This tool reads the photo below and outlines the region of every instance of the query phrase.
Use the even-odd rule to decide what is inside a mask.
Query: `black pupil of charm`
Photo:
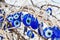
[[[49,33],[48,31],[48,35],[51,35],[50,31]]]
[[[16,15],[16,17],[17,17],[17,16]]]
[[[12,20],[12,18],[9,19]]]
[[[30,21],[31,20],[27,20],[28,24]]]
[[[18,25],[18,22],[16,22],[16,25]]]

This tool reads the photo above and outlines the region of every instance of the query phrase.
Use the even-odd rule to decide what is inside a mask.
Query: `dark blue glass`
[[[0,16],[0,22],[3,22],[4,19],[3,16]]]
[[[39,24],[37,18],[35,19],[33,19],[31,23],[31,27],[34,29],[35,29],[39,28]]]
[[[30,30],[28,30],[27,35],[28,37],[33,38],[34,38],[34,35],[32,31]]]
[[[60,29],[58,27],[54,26],[53,29],[53,30],[55,37],[60,38]]]
[[[26,31],[27,33],[27,27],[24,27],[24,35],[25,33]]]
[[[4,9],[0,9],[0,14],[6,15],[5,14],[5,13]]]
[[[41,31],[39,27],[38,29],[38,33],[41,37],[42,36],[41,33]]]
[[[50,15],[52,15],[52,10],[53,9],[49,8],[45,11],[49,12],[50,10]]]

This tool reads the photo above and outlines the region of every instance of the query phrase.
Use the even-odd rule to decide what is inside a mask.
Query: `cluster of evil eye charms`
[[[35,30],[36,29],[40,26],[39,25],[37,18],[36,18],[32,15],[31,14],[27,14],[23,15],[25,13],[20,12],[18,13],[17,13],[10,15],[7,16],[7,20],[12,26],[13,27],[18,28],[16,27],[20,27],[21,23],[21,22],[25,25],[24,29],[25,27],[24,31],[24,33],[26,29],[27,30],[27,27],[30,27]],[[26,31],[27,32],[27,36],[33,38],[34,36],[34,34],[31,30],[29,31],[30,30]],[[11,26],[7,27],[10,28],[10,27]]]
[[[29,38],[34,38],[34,32],[32,30],[29,30],[27,29],[29,27],[35,30],[38,29],[38,34],[43,37],[49,39],[49,38],[52,38],[51,40],[55,40],[60,38],[60,29],[57,27],[55,25],[54,27],[48,27],[42,30],[41,30],[41,28],[44,28],[39,26],[44,26],[43,23],[40,24],[38,21],[38,19],[33,16],[34,16],[28,13],[24,15],[24,13],[23,12],[18,12],[13,14],[11,14],[7,16],[6,20],[7,19],[7,22],[10,23],[12,25],[8,26],[8,28],[13,27],[17,28],[21,26],[21,21],[26,26],[24,27],[24,32],[27,32],[27,35]],[[0,22],[3,22],[4,19],[3,16],[0,16]],[[49,7],[46,11],[48,11],[48,9],[51,10]],[[0,10],[1,11],[1,10]],[[1,13],[1,12],[0,12]],[[42,32],[41,32],[42,31]]]
[[[52,26],[54,27],[48,27],[42,30],[42,33],[41,30],[38,29],[38,31],[39,35],[47,39],[51,38],[51,40],[59,40],[60,38],[60,29],[56,26]]]
[[[20,14],[22,13],[14,13],[16,14],[9,15],[7,16],[7,20],[12,26],[13,27],[17,28],[20,27],[21,23],[21,19],[20,16],[21,18]]]

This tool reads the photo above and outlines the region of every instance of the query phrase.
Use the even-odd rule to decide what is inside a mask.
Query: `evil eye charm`
[[[0,22],[3,22],[4,19],[3,16],[0,16]]]
[[[45,28],[43,31],[43,36],[46,38],[51,38],[53,34],[52,28],[50,26],[49,28]]]
[[[15,20],[12,22],[12,26],[18,28],[16,27],[20,27],[21,23],[19,20]]]
[[[30,30],[28,30],[27,35],[29,38],[34,38],[34,35],[32,31]]]
[[[31,26],[33,29],[37,29],[39,26],[39,24],[37,18],[33,20],[32,19]]]
[[[26,26],[30,26],[32,18],[33,17],[29,14],[25,14],[27,15],[24,15],[23,20],[23,24]]]
[[[13,15],[8,15],[7,20],[8,22],[12,22],[13,20]]]
[[[15,13],[13,16],[14,19],[20,19],[20,17],[19,13]]]

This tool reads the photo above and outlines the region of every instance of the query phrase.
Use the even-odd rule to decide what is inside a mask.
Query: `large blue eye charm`
[[[28,37],[33,38],[34,38],[34,35],[32,31],[30,30],[28,30],[27,35]]]
[[[32,18],[33,17],[29,14],[25,14],[27,15],[24,15],[23,20],[23,24],[26,26],[30,26]]]
[[[15,21],[11,24],[15,27],[20,27],[21,23],[19,20],[13,20]]]
[[[45,28],[43,31],[43,36],[46,38],[51,38],[53,34],[52,28],[48,27],[50,28]]]
[[[13,16],[14,19],[19,19],[20,15],[19,17],[19,13],[15,13]]]
[[[0,22],[3,22],[4,19],[3,16],[0,16]]]
[[[14,21],[13,20],[13,15],[8,15],[7,20],[10,22]]]
[[[37,18],[33,20],[32,19],[31,26],[33,29],[37,29],[39,26],[39,24]]]

